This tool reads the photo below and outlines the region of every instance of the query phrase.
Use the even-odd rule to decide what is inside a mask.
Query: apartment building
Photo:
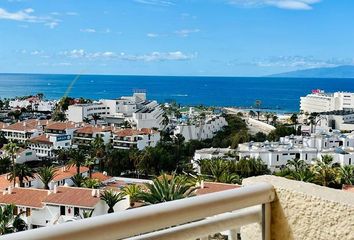
[[[101,117],[105,117],[109,115],[110,113],[110,107],[101,102],[95,102],[93,103],[81,104],[77,104],[71,105],[69,106],[67,112],[66,110],[67,119],[70,121],[77,123],[83,122],[86,118],[91,119],[93,115],[97,115]]]
[[[206,120],[202,122],[194,123],[188,124],[190,123],[185,123],[177,124],[174,131],[174,135],[181,134],[185,139],[185,141],[196,140],[201,140],[208,139],[214,137],[217,132],[222,130],[224,126],[227,126],[227,122],[225,118],[221,116],[215,115],[210,115],[212,116],[208,116]]]
[[[113,148],[120,149],[128,149],[135,148],[139,150],[142,150],[147,147],[155,147],[160,140],[160,133],[151,129],[145,128],[144,128],[140,130],[130,129],[124,129],[114,130],[112,133],[112,144]]]
[[[89,146],[92,141],[98,136],[102,138],[103,140],[104,144],[108,144],[111,140],[111,134],[112,128],[110,127],[104,126],[100,126],[86,125],[74,131],[73,136],[73,145],[80,146]]]
[[[310,113],[317,112],[324,112],[341,110],[352,111],[354,110],[354,93],[347,92],[343,92],[327,93],[322,90],[317,89],[312,91],[312,93],[300,98],[300,110],[304,112]]]
[[[16,140],[16,141],[24,143],[28,140],[32,138],[40,135],[43,134],[44,130],[46,126],[52,123],[52,121],[48,120],[38,120],[30,119],[32,120],[28,120],[20,122],[15,123],[8,126],[3,127],[1,130],[3,133],[5,138],[10,141]]]

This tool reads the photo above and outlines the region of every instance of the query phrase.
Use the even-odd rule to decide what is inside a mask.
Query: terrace
[[[82,220],[3,236],[2,239],[50,239],[54,240],[59,239],[128,239],[132,240],[141,239],[177,239],[209,239],[210,235],[221,232],[228,235],[228,239],[235,240],[240,237],[244,240],[295,239],[354,239],[354,194],[349,192],[321,187],[313,184],[298,182],[272,176],[261,176],[245,179],[242,188],[235,189],[154,205],[143,207]]]

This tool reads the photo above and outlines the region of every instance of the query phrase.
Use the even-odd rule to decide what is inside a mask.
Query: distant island
[[[341,66],[333,67],[320,68],[316,68],[301,70],[294,71],[276,74],[265,76],[268,77],[278,77],[299,78],[354,78],[354,66],[352,65],[345,65]]]

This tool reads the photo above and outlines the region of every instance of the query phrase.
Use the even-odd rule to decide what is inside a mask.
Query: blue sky
[[[25,0],[0,0],[0,72],[114,74],[153,75],[201,75],[224,76],[261,76],[274,73],[300,69],[354,64],[354,13],[354,1],[349,0],[170,0]]]

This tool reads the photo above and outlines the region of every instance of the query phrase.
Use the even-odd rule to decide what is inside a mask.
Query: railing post
[[[270,240],[271,238],[271,210],[270,203],[265,203],[267,204],[262,204],[262,240]]]

